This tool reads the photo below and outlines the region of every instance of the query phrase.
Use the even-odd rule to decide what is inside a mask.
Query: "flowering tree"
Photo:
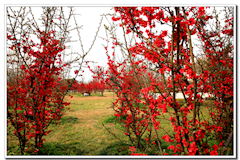
[[[96,79],[94,79],[89,83],[91,83],[93,90],[94,93],[96,94],[98,90],[98,83]]]
[[[105,87],[105,83],[102,81],[97,84],[99,91],[100,91],[102,96],[103,96],[103,92],[104,92],[106,88]]]
[[[64,14],[65,10],[61,7],[42,7],[43,12],[40,18],[40,20],[44,26],[39,26],[30,7],[21,7],[17,8],[11,7],[7,7],[7,46],[11,51],[8,55],[8,62],[7,103],[7,118],[8,126],[14,127],[14,132],[19,141],[20,154],[24,154],[24,152],[31,154],[37,154],[44,141],[43,137],[52,131],[47,129],[51,123],[56,123],[63,115],[65,110],[65,106],[70,105],[64,99],[75,80],[81,70],[85,62],[84,58],[92,48],[83,53],[70,62],[63,62],[65,46],[66,42],[70,40],[69,34],[71,30],[77,30],[79,34],[79,28],[74,17],[76,28],[69,28],[69,20],[74,16],[72,8],[70,6],[68,17]],[[78,61],[78,69],[74,71],[76,75],[71,81],[67,81],[64,77],[63,72],[65,68],[70,66],[70,64]],[[81,39],[79,35],[79,40],[81,43]]]
[[[140,152],[146,153],[152,144],[158,147],[158,154],[168,154],[162,150],[161,139],[169,143],[168,149],[172,150],[172,154],[195,155],[211,155],[224,154],[225,148],[229,145],[233,131],[232,125],[233,121],[233,45],[232,41],[233,37],[233,9],[225,8],[225,25],[222,29],[219,24],[215,26],[216,30],[210,31],[208,29],[211,22],[219,22],[218,16],[207,14],[205,7],[115,7],[116,15],[112,17],[112,20],[118,22],[123,32],[123,44],[118,38],[109,28],[114,28],[114,26],[105,28],[112,34],[113,48],[120,47],[122,52],[125,51],[123,61],[115,61],[114,54],[110,55],[106,46],[106,53],[108,56],[109,76],[106,82],[110,85],[115,86],[118,98],[114,104],[115,114],[120,120],[124,122],[125,132],[131,142],[133,147],[138,148]],[[209,64],[206,68],[197,60],[197,55],[193,48],[192,36],[197,36],[202,45],[201,49]],[[208,106],[203,106],[203,97],[204,93],[215,96],[214,105]],[[161,127],[160,117],[170,121],[174,132],[170,133]],[[210,108],[212,121],[207,120],[201,111],[206,108]],[[178,103],[176,96],[177,93],[181,93],[184,98],[184,103]],[[218,144],[210,145],[208,137],[214,137],[218,140]],[[170,26],[169,31],[165,30],[157,31],[163,25]],[[127,41],[126,35],[132,36],[134,40]],[[159,131],[166,133],[163,137],[159,137]],[[158,90],[159,96],[154,94]],[[216,68],[210,71],[209,67]],[[146,82],[144,75],[148,77]],[[125,115],[126,119],[122,119]]]
[[[15,135],[20,139],[21,152],[23,152],[26,146],[30,146],[30,140],[34,138],[34,143],[35,151],[37,152],[43,141],[43,136],[51,132],[51,130],[47,130],[48,126],[54,121],[60,119],[63,114],[64,105],[65,106],[70,104],[63,101],[68,85],[64,85],[59,77],[58,77],[63,69],[62,63],[59,52],[63,51],[64,48],[59,41],[53,38],[53,32],[45,33],[43,32],[39,34],[43,37],[40,38],[42,42],[40,45],[32,44],[30,46],[24,45],[24,52],[34,59],[31,64],[27,66],[23,65],[21,66],[22,74],[18,77],[12,82],[8,84],[8,113],[9,122],[14,126],[15,130]],[[38,50],[33,52],[32,47],[38,48]],[[14,40],[9,34],[8,36],[9,40]],[[56,64],[60,64],[57,67]]]
[[[82,83],[81,84],[77,83],[75,83],[73,88],[79,92],[83,94],[86,93],[88,93],[90,96],[92,92],[97,93],[95,92],[100,91],[103,96],[103,93],[105,89],[105,85],[103,81],[99,81],[99,83],[96,79],[92,79],[94,80],[86,84]]]

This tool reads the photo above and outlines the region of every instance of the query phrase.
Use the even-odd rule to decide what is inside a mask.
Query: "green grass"
[[[102,148],[99,152],[99,155],[127,155],[131,154],[128,148],[129,148],[130,145],[119,141],[116,141],[112,143],[106,147]]]
[[[118,122],[118,120],[116,116],[112,115],[103,120],[103,123],[114,123]]]
[[[110,108],[113,100],[113,92],[105,92],[103,97],[99,94],[83,97],[74,94],[72,100],[68,95],[65,100],[71,102],[70,109],[61,119],[58,125],[54,124],[50,125],[48,129],[53,131],[48,135],[44,137],[45,141],[43,147],[39,153],[47,155],[99,155],[99,151],[104,148],[117,141],[112,135],[108,133],[101,123],[108,117],[114,114],[113,108]],[[9,124],[8,135],[8,154],[19,155],[21,150],[18,147],[18,141],[14,134],[13,128]],[[119,132],[119,129],[115,128],[113,124],[109,123],[104,125],[115,132]],[[121,133],[117,133],[118,136],[122,135],[124,141],[125,135]]]
[[[58,125],[68,125],[79,123],[79,121],[77,117],[67,116],[62,117],[58,122]],[[53,124],[57,125],[56,123]]]
[[[71,102],[70,106],[70,110],[61,118],[58,125],[54,124],[49,126],[49,130],[53,130],[50,134],[43,138],[47,141],[45,141],[42,147],[38,154],[45,155],[128,155],[129,153],[128,147],[129,147],[128,141],[128,137],[124,133],[124,129],[115,116],[113,116],[114,112],[111,106],[113,101],[113,93],[111,92],[104,92],[104,97],[99,93],[93,94],[90,96],[83,96],[80,94],[73,94],[73,99],[67,96],[65,100]],[[18,147],[18,141],[13,132],[13,128],[9,124],[8,129],[8,155],[17,155],[21,152]],[[164,114],[166,119],[162,119],[163,117],[159,115],[160,124],[162,128],[171,133],[173,133],[173,128],[169,121],[170,115],[168,114]],[[161,138],[165,133],[160,130],[158,132],[161,142],[162,148],[169,153],[172,152],[166,149],[170,144],[165,142]],[[117,137],[123,141],[121,142],[118,140],[103,127],[102,123],[104,123],[105,127],[113,133]],[[147,154],[152,154],[156,153],[156,148],[153,147],[148,150]],[[206,117],[207,119],[207,109],[202,110]],[[140,108],[144,107],[140,104]],[[171,111],[171,108],[168,110]],[[116,98],[115,94],[114,98]]]
[[[42,148],[40,150],[38,154],[41,155],[83,155],[83,153],[80,147],[79,149],[80,144],[81,146],[80,142],[76,142],[63,144],[61,142],[51,143],[47,143],[49,142],[45,143],[44,143]]]

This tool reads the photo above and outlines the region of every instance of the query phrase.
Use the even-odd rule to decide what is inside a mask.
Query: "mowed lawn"
[[[49,130],[53,130],[51,133],[44,137],[45,141],[42,150],[39,152],[45,155],[96,155],[103,154],[104,149],[111,146],[110,145],[116,143],[117,139],[104,128],[102,124],[106,118],[110,117],[115,113],[111,107],[114,98],[116,98],[115,94],[113,98],[113,92],[104,92],[104,94],[102,97],[99,93],[88,96],[83,96],[79,94],[73,94],[72,98],[67,96],[64,101],[71,102],[70,106],[70,110],[67,110],[64,116],[60,120],[58,125],[54,124],[49,126]],[[9,124],[8,129],[8,155],[19,155],[20,151],[18,147],[18,141],[14,134],[13,128]],[[106,128],[110,130],[118,136],[123,140],[127,138],[124,133],[118,125],[118,127],[113,123],[104,123]]]
[[[115,123],[112,119],[114,112],[111,106],[113,101],[116,97],[116,95],[113,96],[113,92],[104,92],[104,96],[102,96],[98,93],[90,96],[83,96],[80,94],[74,94],[71,99],[68,95],[64,101],[71,102],[70,106],[70,110],[67,110],[65,114],[60,121],[58,125],[54,124],[49,126],[52,131],[50,134],[44,137],[45,141],[43,146],[39,153],[45,155],[93,155],[116,154],[129,154],[128,145],[121,143],[116,137],[120,139],[124,142],[128,141],[128,137],[124,134],[124,130],[119,123]],[[13,128],[10,126],[8,126],[8,155],[19,155],[20,151],[18,147],[18,142],[17,138],[13,134]],[[169,122],[170,115],[166,114],[164,117],[160,116],[159,119],[161,128],[164,128],[165,131],[172,133],[173,131],[170,120]],[[159,138],[166,134],[163,130],[158,130]],[[167,148],[169,144],[163,142],[164,140],[160,139],[165,146],[162,148]],[[203,110],[205,115],[208,110]],[[104,123],[105,127],[101,124]],[[113,133],[109,133],[110,130]]]
[[[76,155],[98,155],[102,149],[107,147],[112,143],[116,141],[116,138],[112,135],[104,128],[102,124],[104,120],[115,113],[111,107],[113,101],[113,92],[104,92],[104,97],[99,94],[84,97],[80,95],[73,95],[74,98],[66,97],[65,101],[71,102],[70,109],[59,122],[59,125],[52,125],[50,129],[54,130],[45,138],[48,145],[56,144],[60,147],[58,152],[60,152],[62,147],[62,154],[67,155],[71,154]],[[125,138],[124,134],[119,132],[116,128],[113,123],[106,123],[105,126],[120,136],[121,134]],[[114,98],[116,98],[115,94]]]

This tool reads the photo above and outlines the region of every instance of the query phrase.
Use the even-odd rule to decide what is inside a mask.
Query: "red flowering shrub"
[[[59,40],[54,39],[54,32],[49,32],[47,33],[39,31],[39,36],[40,44],[36,44],[32,41],[29,43],[23,43],[23,53],[30,57],[31,63],[24,63],[21,67],[21,75],[7,82],[8,87],[7,92],[7,113],[8,123],[11,123],[15,130],[15,134],[18,138],[20,143],[21,155],[25,151],[36,154],[43,143],[43,137],[52,131],[47,129],[49,125],[54,122],[56,123],[63,115],[65,106],[69,105],[69,103],[62,101],[65,95],[70,86],[62,80],[59,76],[63,70],[63,65],[60,52],[61,52],[66,48],[60,42]],[[14,41],[11,35],[8,35],[8,40]],[[27,42],[29,38],[23,37],[23,41]],[[13,44],[11,48],[13,49],[19,47]],[[24,147],[29,147],[26,151]]]
[[[113,48],[118,47],[125,51],[126,58],[122,62],[118,62],[107,51],[109,72],[106,82],[107,84],[116,88],[116,92],[118,99],[113,103],[116,112],[114,115],[118,117],[124,122],[125,134],[134,147],[139,149],[145,153],[152,144],[157,146],[159,151],[157,154],[165,154],[161,146],[161,137],[157,137],[159,132],[166,132],[162,139],[171,144],[168,148],[173,150],[173,154],[196,155],[217,155],[223,149],[216,144],[213,146],[208,142],[207,137],[214,137],[220,141],[225,140],[232,134],[233,114],[233,45],[232,41],[233,31],[233,20],[230,13],[226,12],[230,17],[226,22],[226,26],[220,30],[210,31],[206,29],[211,20],[218,20],[217,16],[207,15],[206,11],[206,7],[193,7],[187,8],[181,7],[114,7],[117,14],[112,20],[118,22],[124,33],[124,39],[125,43],[120,44],[115,35],[112,35],[113,43]],[[194,53],[192,41],[194,35],[197,35],[203,46],[201,49],[208,65],[199,62]],[[166,119],[167,115],[170,117],[169,121],[175,134],[168,133],[161,126],[160,116]],[[203,106],[203,94],[207,94],[214,97],[214,106]],[[159,33],[156,32],[156,25],[159,21],[161,26],[165,24],[170,27],[171,32],[164,30]],[[209,107],[211,117],[212,121],[206,120],[200,110]],[[125,35],[132,34],[137,39],[135,44],[127,43]],[[176,96],[177,92],[183,95],[184,103],[179,103]],[[228,39],[228,44],[224,39]],[[130,149],[133,153],[134,148]]]

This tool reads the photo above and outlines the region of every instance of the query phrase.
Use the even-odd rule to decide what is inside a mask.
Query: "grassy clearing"
[[[70,108],[59,122],[59,125],[54,124],[48,127],[53,130],[49,135],[45,137],[45,141],[42,150],[38,153],[48,155],[98,155],[103,148],[107,148],[111,144],[117,141],[112,135],[108,133],[102,125],[103,121],[114,113],[110,107],[113,101],[113,92],[105,92],[103,97],[99,93],[89,96],[85,97],[80,94],[73,95],[73,99],[68,96],[65,100],[71,102]],[[20,151],[16,144],[18,144],[18,140],[13,134],[13,128],[10,126],[8,126],[8,154],[19,155]],[[120,132],[119,129],[115,128],[113,123],[108,123],[104,126],[115,132]],[[118,133],[118,136],[123,135],[122,133]],[[123,140],[125,137],[122,137]]]
[[[70,111],[66,113],[65,117],[65,121],[60,121],[59,125],[50,127],[54,131],[46,137],[46,142],[51,144],[60,143],[65,145],[66,147],[69,146],[68,148],[63,150],[67,154],[69,153],[79,155],[77,154],[88,155],[97,155],[102,148],[106,148],[110,144],[115,142],[117,140],[113,136],[108,133],[102,125],[102,121],[113,114],[113,110],[110,107],[113,101],[111,92],[105,92],[104,96],[96,95],[84,97],[81,95],[76,95],[72,98],[66,98],[66,100],[71,102]],[[76,151],[71,153],[70,151],[74,145]],[[113,124],[108,124],[107,127],[113,127]],[[67,121],[67,123],[64,122]]]
[[[114,111],[111,107],[113,101],[113,92],[104,92],[104,97],[99,93],[93,94],[90,96],[83,96],[80,94],[74,94],[72,99],[68,95],[65,100],[71,102],[70,108],[59,122],[59,125],[53,124],[48,128],[53,130],[49,135],[45,137],[45,141],[43,146],[39,153],[43,155],[109,155],[107,154],[114,155],[129,154],[128,147],[130,144],[127,143],[128,138],[125,135],[123,129],[116,119],[113,115]],[[17,138],[13,134],[13,128],[10,126],[8,126],[8,154],[18,155],[20,151],[17,145],[18,143]],[[163,117],[159,116],[160,120],[161,127],[165,129],[166,131],[173,132],[172,127],[169,120],[162,120]],[[123,141],[121,142],[118,140],[103,127],[102,123],[104,123],[106,128],[107,128],[117,137]],[[166,149],[170,144],[166,143],[162,140],[161,141],[163,149]],[[165,135],[165,133],[159,131],[159,137]],[[170,115],[166,114],[164,118],[169,119]],[[205,115],[208,110],[202,110]],[[155,152],[150,150],[149,153],[153,153]],[[115,94],[114,98],[116,98]]]

